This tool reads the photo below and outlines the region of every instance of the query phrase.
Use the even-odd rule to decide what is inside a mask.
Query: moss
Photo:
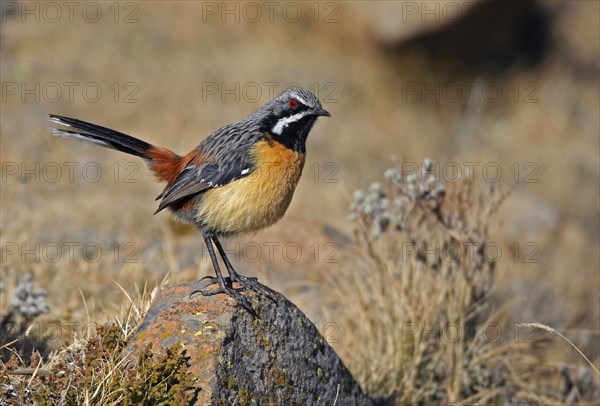
[[[128,362],[123,351],[127,343],[123,339],[119,326],[103,326],[98,329],[97,337],[88,341],[84,348],[65,352],[53,368],[51,376],[39,376],[39,385],[30,385],[24,393],[29,393],[29,398],[22,401],[30,400],[33,404],[45,405],[58,404],[64,395],[64,404],[75,405],[84,403],[84,395],[98,392],[94,400],[96,404],[153,405],[188,404],[197,396],[193,386],[193,378],[188,372],[188,359],[185,355],[185,351],[177,351],[176,347],[165,350],[164,354],[154,354],[150,345],[137,355],[135,364],[128,369]]]
[[[130,371],[124,380],[117,379],[119,385],[124,385],[124,403],[133,405],[142,404],[164,404],[164,405],[189,403],[193,399],[193,394],[190,390],[193,384],[193,378],[187,373],[188,359],[185,355],[185,351],[179,352],[172,348],[167,349],[164,355],[156,355],[152,353],[150,345],[142,353],[138,355],[137,364],[134,371]]]
[[[258,342],[262,348],[264,348],[268,351],[271,347],[271,343],[269,339],[269,333],[266,328],[263,327],[265,326],[258,325],[253,323],[254,327],[255,327],[254,332]]]
[[[286,398],[290,396],[294,391],[294,386],[293,382],[289,377],[283,370],[279,369],[275,369],[272,373],[273,378],[272,382],[273,386],[284,389],[283,397]]]
[[[284,372],[280,370],[277,370],[275,374],[275,378],[274,381],[277,386],[286,386],[288,380]]]
[[[254,399],[253,394],[246,389],[239,386],[239,383],[235,374],[228,373],[223,370],[219,385],[223,388],[227,389],[231,392],[236,392],[236,404],[243,405],[250,405]],[[229,359],[227,362],[227,368],[230,369],[234,366]],[[217,403],[220,405],[229,405],[225,401],[221,400]]]
[[[237,399],[239,404],[242,406],[246,406],[252,404],[253,397],[251,392],[248,391],[244,389],[239,390]]]

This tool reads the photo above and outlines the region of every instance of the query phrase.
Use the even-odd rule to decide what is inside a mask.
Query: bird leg
[[[203,289],[199,290],[195,290],[190,293],[191,296],[196,293],[200,293],[204,296],[210,296],[221,293],[225,293],[236,300],[236,301],[254,317],[257,318],[258,316],[247,299],[237,291],[227,284],[221,273],[217,259],[215,254],[212,240],[210,236],[204,235],[204,240],[211,258],[216,275],[216,282],[219,286],[218,288],[210,290]]]
[[[268,288],[257,282],[257,277],[248,277],[237,273],[232,265],[229,260],[221,244],[217,237],[213,236],[212,239],[216,247],[226,266],[231,282],[237,282],[243,286],[250,288],[256,292],[262,293],[270,299],[274,300]]]

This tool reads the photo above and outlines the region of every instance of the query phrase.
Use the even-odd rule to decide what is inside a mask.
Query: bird
[[[242,291],[248,288],[272,298],[268,290],[253,277],[248,277],[237,273],[228,258],[219,239],[244,234],[253,234],[276,223],[286,212],[300,178],[305,161],[307,137],[318,117],[331,117],[330,113],[324,109],[316,96],[309,90],[299,87],[287,89],[245,118],[216,130],[185,155],[179,155],[166,148],[158,147],[134,137],[112,129],[77,119],[49,113],[49,121],[69,129],[49,128],[53,135],[86,142],[141,157],[157,180],[167,184],[156,199],[160,201],[154,215],[167,208],[181,221],[194,224],[200,231],[213,265],[215,277],[210,277],[210,283],[201,289],[191,291],[206,296],[224,293],[235,299],[238,304],[257,318],[256,313],[247,298],[234,288],[233,282],[238,282]],[[215,253],[215,246],[224,264],[229,276],[224,278]]]

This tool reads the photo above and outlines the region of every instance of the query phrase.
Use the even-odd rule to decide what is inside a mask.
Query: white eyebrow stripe
[[[296,94],[293,94],[294,98],[295,98],[303,104],[308,107],[310,107],[309,103],[301,97]]]
[[[272,130],[272,133],[279,135],[281,135],[282,131],[286,127],[291,123],[295,122],[299,120],[308,114],[309,114],[309,111],[304,111],[288,117],[284,117],[278,120],[278,121]]]

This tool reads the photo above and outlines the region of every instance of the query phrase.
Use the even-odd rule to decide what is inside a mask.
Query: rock
[[[199,294],[188,297],[193,288],[191,283],[163,287],[127,348],[134,353],[142,352],[151,342],[153,351],[163,352],[166,348],[175,346],[186,350],[190,365],[188,372],[197,377],[194,384],[199,389],[196,404],[229,404],[342,405],[363,405],[372,404],[348,370],[311,321],[293,304],[282,295],[274,292],[274,301],[251,291],[243,292],[261,318],[255,319],[232,299],[223,294],[206,297]]]

